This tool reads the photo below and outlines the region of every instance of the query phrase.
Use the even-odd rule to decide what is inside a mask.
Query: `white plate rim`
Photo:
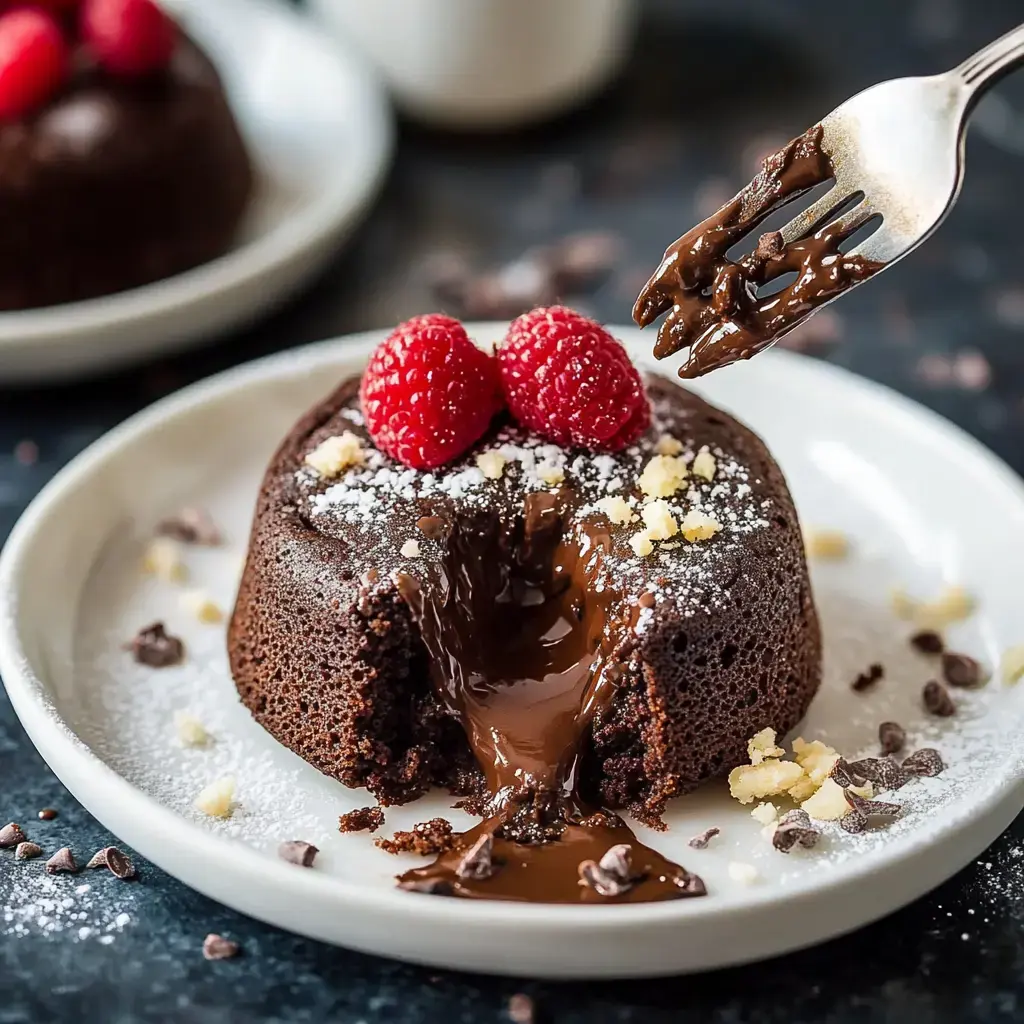
[[[199,344],[212,333],[242,323],[258,311],[242,308],[226,318],[212,314],[205,318],[215,325],[185,330],[166,328],[164,341],[123,343],[120,350],[90,358],[77,356],[70,372],[57,367],[47,371],[32,368],[36,361],[21,355],[35,346],[61,348],[71,344],[86,344],[101,332],[115,333],[173,318],[186,309],[232,298],[242,290],[272,278],[305,259],[307,266],[264,307],[283,301],[321,268],[342,238],[366,212],[384,183],[395,141],[394,119],[385,89],[375,71],[352,48],[331,37],[337,62],[358,98],[359,120],[363,127],[358,144],[350,149],[347,173],[302,210],[288,216],[267,233],[201,265],[155,282],[109,295],[52,306],[0,313],[0,362],[19,356],[28,368],[16,367],[10,374],[0,368],[0,380],[13,382],[67,377],[95,366],[123,365],[156,354]],[[266,17],[302,22],[302,30],[315,35],[318,24],[308,15],[273,0],[248,0],[248,5]],[[195,0],[166,0],[176,12],[186,17]]]
[[[771,952],[715,962],[722,966],[798,948],[861,926],[919,897],[967,863],[993,841],[1024,806],[1024,780],[1019,753],[1009,752],[982,791],[972,789],[969,800],[960,796],[894,846],[869,851],[829,879],[798,880],[783,892],[768,889],[716,894],[709,899],[608,907],[579,907],[426,899],[395,891],[371,891],[343,879],[299,871],[237,841],[223,839],[186,820],[130,784],[105,763],[65,724],[45,692],[45,684],[30,666],[17,623],[18,592],[25,583],[23,566],[30,546],[63,496],[138,435],[190,411],[223,391],[276,377],[359,363],[386,332],[377,330],[333,339],[266,357],[214,376],[163,399],[114,428],[55,475],[21,516],[0,555],[0,669],[10,700],[29,737],[55,773],[93,815],[160,866],[181,878],[184,872],[167,868],[167,850],[173,847],[179,862],[192,858],[210,874],[229,871],[254,893],[262,887],[284,888],[300,901],[325,902],[341,911],[373,913],[396,929],[412,918],[427,924],[515,930],[541,927],[551,935],[577,936],[583,927],[620,934],[675,925],[693,927],[710,918],[781,909],[826,890],[856,890],[868,876],[903,868],[925,848],[941,842],[955,853],[939,878],[922,871],[922,885],[897,903],[868,913],[850,926],[807,932],[803,940],[771,945]],[[836,367],[792,353],[772,352],[758,358],[788,376],[802,376],[810,387],[826,379],[856,401],[882,407],[906,429],[934,434],[947,448],[982,464],[1000,486],[1010,489],[1024,513],[1024,483],[1011,468],[969,434],[937,414],[886,387]],[[246,913],[280,925],[281,921],[255,907],[219,895],[216,885],[204,885],[202,874],[193,873],[187,884]],[[404,951],[401,958],[442,966],[452,965],[429,954]],[[636,977],[668,972],[635,968],[619,972],[597,971],[604,976]],[[340,941],[293,921],[284,927],[330,941]],[[471,335],[496,332],[500,324],[467,324]],[[379,945],[347,940],[341,944],[387,954]],[[551,977],[587,977],[592,972],[556,970]],[[635,336],[634,328],[612,328],[620,337]]]

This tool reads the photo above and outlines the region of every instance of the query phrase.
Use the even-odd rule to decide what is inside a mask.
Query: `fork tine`
[[[827,219],[831,213],[849,199],[853,192],[844,190],[836,183],[831,189],[780,229],[785,245],[809,235],[814,228]]]
[[[834,221],[828,224],[829,229],[841,240],[848,237],[878,213],[868,199],[864,198],[854,207],[846,212]]]

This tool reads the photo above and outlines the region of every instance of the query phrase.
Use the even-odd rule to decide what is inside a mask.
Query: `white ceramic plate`
[[[83,302],[0,314],[0,383],[58,379],[113,367],[197,343],[251,320],[289,297],[323,267],[371,203],[385,172],[392,147],[392,117],[384,92],[365,64],[294,9],[275,0],[166,0],[169,7],[210,54],[220,70],[258,171],[257,191],[236,247],[224,256],[185,273],[136,289]]]
[[[920,689],[932,670],[906,643],[906,629],[887,610],[887,587],[898,582],[927,597],[947,582],[963,583],[978,597],[978,613],[951,633],[952,642],[992,664],[1004,647],[1024,639],[1016,581],[1024,577],[1024,486],[1006,467],[956,428],[893,393],[820,363],[778,352],[712,375],[700,389],[761,431],[777,454],[807,520],[840,528],[855,538],[855,557],[814,575],[826,636],[826,681],[801,731],[854,756],[875,753],[877,723],[892,718],[908,727],[912,747],[936,745],[950,764],[941,778],[915,780],[898,793],[906,814],[886,829],[853,838],[832,825],[816,849],[781,855],[760,835],[760,826],[717,785],[674,803],[668,834],[640,834],[703,876],[711,893],[706,899],[605,908],[479,903],[396,892],[390,878],[402,863],[375,849],[367,835],[338,835],[337,814],[373,801],[320,775],[267,736],[238,704],[226,670],[222,627],[201,626],[179,609],[175,588],[139,576],[139,553],[155,522],[185,501],[207,505],[229,534],[226,548],[189,551],[190,573],[226,608],[232,600],[254,497],[266,458],[298,415],[341,377],[360,370],[377,333],[291,352],[232,371],[164,400],[102,439],[57,476],[25,513],[0,560],[0,668],[13,703],[33,742],[71,792],[113,832],[184,882],[233,907],[296,932],[355,948],[445,967],[559,977],[633,976],[708,968],[763,957],[823,940],[886,914],[939,884],[991,842],[1024,805],[1020,748],[1024,691],[995,681],[975,693],[957,693],[960,714],[951,719],[931,719],[920,708]],[[157,616],[186,638],[191,654],[186,666],[154,672],[136,667],[118,645]],[[227,822],[202,819],[190,805],[203,784],[231,772],[238,779],[238,809]],[[214,732],[217,742],[207,750],[180,750],[171,722],[175,710],[190,710]],[[388,831],[448,812],[450,800],[439,795],[387,813]],[[306,839],[323,850],[313,870],[297,869],[274,858],[281,839]],[[850,680],[874,660],[886,665],[886,678],[871,694],[853,694]],[[704,852],[688,849],[686,839],[712,824],[723,832]],[[754,865],[760,878],[746,887],[729,876],[731,861]],[[620,333],[638,355],[651,343],[632,329]],[[500,327],[483,325],[474,334],[484,341],[499,337]]]

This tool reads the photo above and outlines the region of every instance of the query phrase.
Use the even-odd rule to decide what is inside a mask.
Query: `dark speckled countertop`
[[[405,127],[384,196],[353,244],[306,295],[257,328],[196,353],[72,387],[0,393],[0,539],[52,473],[107,429],[164,393],[225,367],[281,348],[397,320],[435,306],[422,269],[438,252],[458,251],[482,268],[513,259],[530,246],[582,229],[610,230],[622,240],[622,260],[579,303],[609,321],[626,321],[636,290],[666,244],[704,209],[751,177],[755,156],[801,130],[855,90],[884,78],[943,69],[1012,25],[1022,9],[1011,0],[865,0],[852,6],[799,0],[653,0],[645,4],[643,39],[619,84],[588,109],[539,130],[488,140],[451,138]],[[550,1022],[744,1022],[991,1021],[1024,1019],[1024,821],[1020,820],[976,862],[925,899],[852,936],[761,965],[698,976],[637,983],[564,985],[468,976],[401,965],[302,940],[219,907],[146,863],[114,942],[79,938],[76,927],[12,929],[9,907],[0,906],[0,1024],[55,1021],[142,1022],[214,1021],[481,1024],[505,1020],[509,995],[530,992]],[[939,234],[910,259],[842,302],[801,343],[814,354],[886,383],[947,415],[1024,471],[1024,208],[1024,81],[1006,81],[981,111],[969,143],[966,186],[959,204]],[[5,699],[0,696],[0,820],[29,819],[51,850],[61,841],[89,851],[113,839],[61,788],[26,739]],[[235,961],[207,964],[199,953],[202,937],[213,930],[239,940],[246,954]],[[95,899],[116,898],[115,880],[91,877]],[[45,805],[61,810],[55,822],[36,824],[34,814]]]

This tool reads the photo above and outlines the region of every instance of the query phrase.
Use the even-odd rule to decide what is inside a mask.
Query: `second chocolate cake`
[[[657,828],[668,800],[746,761],[747,738],[768,725],[784,733],[802,718],[820,680],[820,638],[797,517],[782,474],[762,442],[736,420],[671,382],[648,377],[653,426],[637,444],[613,455],[562,449],[502,419],[463,458],[432,473],[408,469],[377,451],[363,429],[356,379],[346,383],[297,423],[268,468],[259,498],[247,562],[229,633],[230,664],[242,699],[265,728],[315,767],[349,786],[366,786],[383,805],[410,801],[436,785],[462,795],[487,819],[435,865],[407,876],[405,887],[457,895],[572,902],[602,895],[601,886],[580,885],[575,866],[621,842],[632,843],[634,865],[677,895],[699,895],[700,881],[639,845],[612,810],[624,809]],[[465,861],[468,854],[526,867],[556,837],[567,861],[539,890]],[[628,900],[669,896],[649,884],[610,893]]]

